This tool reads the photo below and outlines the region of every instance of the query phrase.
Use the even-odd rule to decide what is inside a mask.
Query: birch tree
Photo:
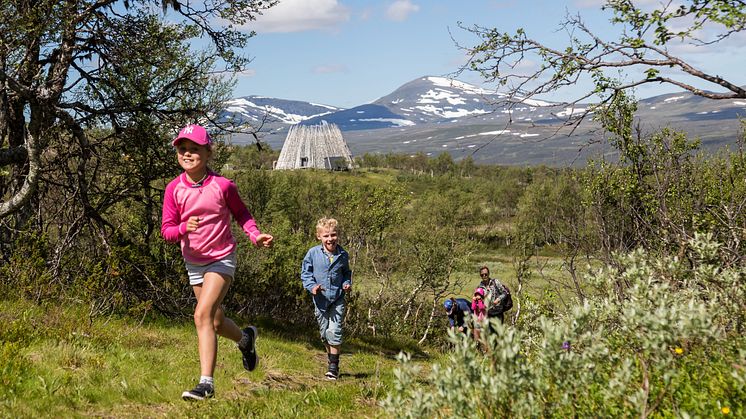
[[[682,45],[705,49],[716,49],[730,40],[736,42],[746,23],[746,2],[739,0],[696,0],[678,1],[664,0],[650,8],[649,2],[626,0],[607,0],[601,8],[610,14],[611,27],[609,33],[616,33],[618,37],[604,36],[589,26],[580,15],[567,15],[560,25],[557,38],[566,37],[565,46],[554,47],[556,39],[544,40],[533,38],[525,29],[519,29],[514,33],[477,25],[461,27],[477,37],[478,41],[475,46],[465,48],[470,60],[462,70],[470,69],[479,72],[488,82],[495,82],[507,89],[509,102],[514,103],[530,98],[540,98],[552,93],[563,92],[581,82],[591,81],[590,88],[559,104],[569,107],[588,102],[604,105],[618,92],[649,84],[668,84],[700,96],[716,100],[746,98],[746,89],[737,83],[736,77],[740,75],[740,68],[734,68],[731,75],[716,74],[712,69],[697,66],[675,51]],[[573,112],[569,123],[579,123],[593,108],[585,112]],[[518,71],[527,67],[534,68],[529,71]]]

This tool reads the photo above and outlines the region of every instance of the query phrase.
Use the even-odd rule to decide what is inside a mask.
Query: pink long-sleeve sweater
[[[487,310],[484,301],[481,299],[473,299],[472,304],[472,310],[473,314],[479,321],[483,320],[486,316]]]
[[[201,265],[219,260],[229,255],[236,247],[236,242],[230,230],[231,214],[254,244],[260,232],[254,219],[240,198],[235,184],[230,180],[210,172],[200,187],[193,187],[183,172],[166,186],[163,205],[161,233],[164,239],[170,242],[180,242],[183,257],[188,262]],[[186,233],[187,220],[192,216],[198,216],[200,219],[197,231]]]

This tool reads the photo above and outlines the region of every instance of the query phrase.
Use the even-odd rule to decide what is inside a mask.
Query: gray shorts
[[[232,253],[220,260],[203,265],[198,265],[185,261],[186,268],[189,276],[190,285],[197,285],[203,283],[205,273],[209,272],[213,272],[225,275],[233,278],[235,273],[236,265],[236,253],[234,249]]]

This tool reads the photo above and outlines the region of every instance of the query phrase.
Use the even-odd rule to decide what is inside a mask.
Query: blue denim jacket
[[[341,298],[344,298],[344,292],[342,286],[346,283],[351,285],[352,277],[352,273],[349,266],[349,255],[341,246],[337,245],[337,252],[334,256],[331,263],[323,250],[323,245],[318,245],[311,248],[307,253],[302,262],[301,279],[303,283],[303,287],[310,293],[316,285],[321,284],[323,291],[312,296],[315,305],[321,312],[325,312],[326,308],[332,303]]]

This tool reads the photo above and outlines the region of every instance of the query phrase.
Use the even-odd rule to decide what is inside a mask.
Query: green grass
[[[250,373],[242,368],[240,353],[232,342],[220,337],[216,374],[216,398],[205,402],[185,402],[180,399],[181,392],[194,386],[199,375],[196,334],[189,318],[182,321],[150,320],[141,323],[133,319],[114,318],[89,320],[84,308],[40,307],[27,302],[0,301],[0,343],[0,417],[326,417],[337,416],[374,417],[382,415],[378,404],[389,388],[396,363],[391,342],[351,340],[343,345],[340,380],[331,383],[325,379],[326,357],[313,329],[298,333],[274,328],[271,324],[261,325],[257,348],[260,358],[260,368]]]

